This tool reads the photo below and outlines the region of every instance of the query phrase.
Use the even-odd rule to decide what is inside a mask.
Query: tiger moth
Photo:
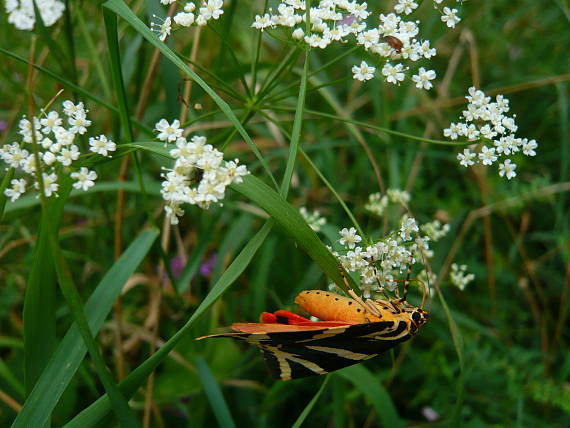
[[[259,323],[234,323],[230,327],[235,333],[224,333],[205,336],[196,339],[227,337],[245,341],[260,348],[273,378],[288,380],[329,373],[367,360],[408,340],[426,323],[429,317],[427,312],[406,302],[404,298],[381,300],[363,300],[351,291],[352,299],[332,292],[317,290],[302,291],[294,301],[308,313],[321,321],[314,321],[286,310],[279,310],[273,313],[262,312]]]

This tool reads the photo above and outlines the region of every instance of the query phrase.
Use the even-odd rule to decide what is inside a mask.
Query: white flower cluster
[[[410,199],[410,194],[406,191],[398,189],[388,189],[385,195],[378,193],[370,194],[368,202],[365,205],[365,209],[379,216],[383,215],[385,210],[388,206],[390,202],[396,204],[405,206],[409,203]]]
[[[443,224],[438,220],[434,220],[434,221],[426,223],[420,226],[421,231],[426,235],[433,241],[437,241],[443,237],[449,232],[450,228],[449,224]]]
[[[368,298],[374,293],[380,293],[385,289],[393,291],[397,283],[396,278],[400,276],[413,264],[433,256],[433,252],[429,248],[430,236],[421,236],[419,226],[414,218],[404,215],[401,219],[399,228],[393,231],[385,238],[364,246],[358,245],[362,240],[355,228],[343,229],[339,232],[341,236],[339,242],[344,248],[342,254],[333,250],[333,255],[338,258],[342,265],[347,271],[359,273],[363,295]]]
[[[457,15],[458,11],[457,9],[453,9],[448,7],[444,7],[440,12],[442,13],[441,17],[441,21],[445,23],[449,28],[454,28],[462,19]],[[434,7],[437,8],[444,0],[434,0]],[[404,3],[409,0],[399,0],[399,3]],[[462,0],[457,0],[457,2],[462,2]]]
[[[200,26],[205,26],[210,19],[217,20],[223,13],[223,0],[203,0],[197,12],[195,2],[186,2],[183,7],[183,10],[175,14],[173,18],[168,17],[160,23],[151,22],[151,27],[158,35],[160,40],[163,41],[170,35],[173,23],[181,27],[189,27],[193,25]],[[163,5],[170,5],[177,0],[160,0]],[[162,19],[155,15],[154,18]]]
[[[454,262],[451,266],[450,280],[452,284],[456,286],[463,291],[467,285],[467,284],[471,282],[475,279],[475,275],[472,273],[467,274],[467,265],[458,265]]]
[[[313,231],[319,232],[322,226],[326,224],[326,218],[322,216],[318,210],[314,210],[311,214],[305,207],[300,207],[299,211],[302,216],[308,224]]]
[[[81,154],[78,147],[74,142],[76,136],[85,134],[91,122],[87,117],[87,113],[82,102],[75,104],[69,100],[63,102],[63,113],[65,117],[61,117],[57,111],[43,112],[40,117],[35,117],[30,121],[24,117],[19,123],[19,132],[23,141],[4,145],[0,149],[0,157],[7,165],[28,175],[34,188],[39,190],[39,184],[36,180],[37,165],[32,147],[34,140],[38,147],[38,152],[44,187],[45,197],[56,196],[59,188],[58,177],[59,172],[67,173]],[[73,188],[86,190],[93,186],[97,175],[95,171],[91,171],[82,166],[78,172],[72,172],[71,176],[74,181]],[[102,135],[98,137],[89,139],[91,151],[107,156],[108,152],[116,150],[116,144]],[[11,188],[5,189],[5,195],[9,197],[11,201],[17,200],[29,188],[27,178],[20,178],[11,180]],[[35,133],[32,137],[32,126]],[[67,122],[63,123],[66,116]]]
[[[212,203],[219,203],[224,199],[226,187],[233,183],[239,183],[243,181],[242,177],[250,173],[244,165],[238,165],[240,160],[224,161],[222,153],[207,143],[206,137],[200,136],[193,136],[189,142],[184,136],[179,135],[175,139],[176,148],[169,151],[175,161],[173,169],[162,175],[163,179],[161,193],[166,202],[165,211],[170,218],[171,224],[178,224],[178,217],[183,215],[182,204],[186,203],[208,209]],[[166,142],[172,141],[172,133],[160,132],[159,139]],[[156,128],[173,128],[163,119],[157,124]]]
[[[436,50],[430,46],[430,42],[418,40],[419,29],[417,21],[405,21],[398,15],[411,13],[418,5],[412,0],[400,0],[395,7],[395,13],[380,14],[379,26],[368,27],[366,20],[370,14],[367,10],[367,3],[347,0],[320,0],[317,6],[310,9],[311,32],[305,35],[306,5],[304,0],[285,0],[278,5],[276,14],[270,9],[269,13],[256,16],[252,27],[261,30],[277,27],[290,28],[293,39],[302,40],[312,47],[323,49],[335,42],[344,44],[351,38],[368,52],[381,58],[383,62],[392,61],[408,60],[414,62],[424,58],[429,59],[436,55]],[[409,69],[399,62],[394,65],[387,62],[382,67],[382,74],[387,82],[397,84],[405,80],[405,73]],[[430,82],[436,77],[435,71],[420,67],[417,74],[411,77],[418,88],[429,89],[434,85]],[[373,78],[376,68],[363,61],[358,65],[353,65],[352,70],[354,79],[365,81]]]
[[[32,30],[35,24],[34,4],[33,0],[5,0],[5,8],[8,15],[8,22],[14,25],[17,29],[24,30]],[[49,27],[62,17],[66,5],[61,1],[57,0],[36,0],[36,4],[43,22],[45,26]]]
[[[535,156],[538,143],[534,140],[516,138],[515,133],[518,128],[515,122],[516,115],[510,116],[505,115],[509,110],[509,100],[498,94],[494,102],[480,90],[470,87],[466,98],[469,102],[467,108],[463,113],[464,122],[451,123],[449,128],[444,129],[444,136],[454,140],[463,137],[477,144],[459,153],[457,157],[461,165],[467,167],[479,163],[486,165],[491,165],[499,159],[521,151],[525,156]],[[505,159],[499,166],[499,176],[505,176],[510,180],[516,176],[516,164],[510,159]]]

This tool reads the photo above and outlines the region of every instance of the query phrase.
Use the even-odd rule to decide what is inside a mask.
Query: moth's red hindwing
[[[408,322],[382,321],[378,322],[304,331],[257,333],[233,333],[214,335],[210,337],[228,337],[244,340],[251,344],[258,346],[263,352],[264,358],[271,373],[275,378],[285,380],[329,373],[373,357],[411,338]]]

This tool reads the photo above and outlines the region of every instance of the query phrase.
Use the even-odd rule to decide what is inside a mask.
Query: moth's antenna
[[[405,302],[406,301],[409,290],[410,279],[411,271],[411,260],[410,263],[408,265],[407,273],[406,280],[405,278],[403,289],[404,287],[404,294],[402,300],[401,298],[401,302]]]

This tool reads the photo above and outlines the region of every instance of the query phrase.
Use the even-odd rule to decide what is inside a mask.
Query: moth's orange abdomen
[[[296,298],[295,302],[310,314],[324,321],[342,321],[355,324],[359,324],[381,320],[368,312],[353,299],[341,296],[335,293],[318,290],[310,290],[301,292]]]

